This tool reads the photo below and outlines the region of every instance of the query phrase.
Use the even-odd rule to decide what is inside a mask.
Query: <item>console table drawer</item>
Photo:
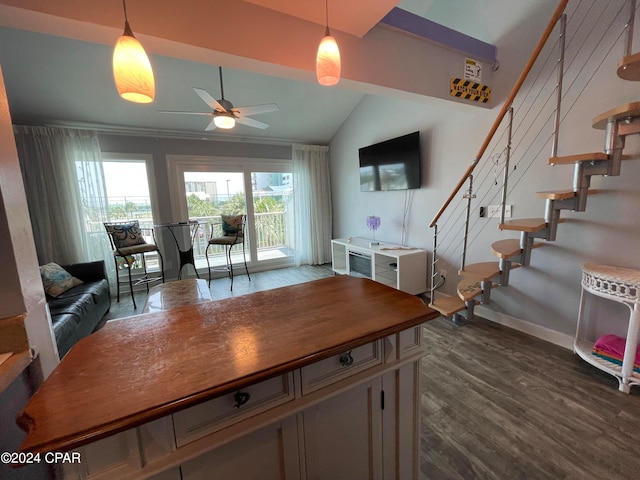
[[[244,388],[236,392],[219,397],[179,412],[173,415],[176,443],[178,448],[246,418],[265,411],[294,399],[293,378],[292,373],[287,373]]]
[[[326,386],[336,381],[347,377],[382,363],[383,359],[382,344],[382,340],[378,340],[361,346],[304,367],[301,370],[301,386],[303,395],[308,394]]]

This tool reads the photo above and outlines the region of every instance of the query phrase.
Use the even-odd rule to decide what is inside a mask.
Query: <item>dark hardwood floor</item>
[[[421,480],[519,479],[607,479],[640,479],[640,394],[637,386],[629,396],[618,391],[615,379],[588,365],[568,350],[480,318],[465,326],[456,326],[447,319],[441,318],[424,325],[424,337],[427,353],[423,360],[421,384]],[[251,282],[243,274],[235,277],[233,293],[229,289],[228,277],[212,280],[211,290],[214,300],[331,276],[331,266],[289,268],[251,274]],[[108,320],[136,314],[129,294],[124,294],[119,303],[113,302]],[[147,294],[140,292],[136,294],[139,312]]]
[[[617,391],[617,380],[582,361],[571,351],[482,319],[459,328],[442,317],[424,326],[424,340],[427,352],[422,365],[422,387],[421,471],[424,479],[640,479],[640,394],[635,386],[630,395]]]

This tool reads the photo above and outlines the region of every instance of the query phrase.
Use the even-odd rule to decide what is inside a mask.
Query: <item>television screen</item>
[[[419,131],[410,134],[365,147],[359,149],[360,175],[360,191],[382,191],[415,189],[420,188],[421,178],[421,156]]]

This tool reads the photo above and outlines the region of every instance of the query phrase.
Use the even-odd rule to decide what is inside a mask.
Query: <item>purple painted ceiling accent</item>
[[[415,35],[460,51],[466,53],[472,58],[476,60],[488,62],[492,64],[496,62],[497,50],[495,46],[479,40],[399,8],[395,7],[379,22],[383,24]]]

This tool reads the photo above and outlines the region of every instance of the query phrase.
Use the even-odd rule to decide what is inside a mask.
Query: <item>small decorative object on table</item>
[[[375,237],[375,233],[376,231],[379,227],[381,222],[380,217],[374,216],[368,216],[366,221],[367,225],[368,228],[373,231],[373,239],[369,244],[369,246],[372,246],[379,245],[379,242],[376,242]]]

